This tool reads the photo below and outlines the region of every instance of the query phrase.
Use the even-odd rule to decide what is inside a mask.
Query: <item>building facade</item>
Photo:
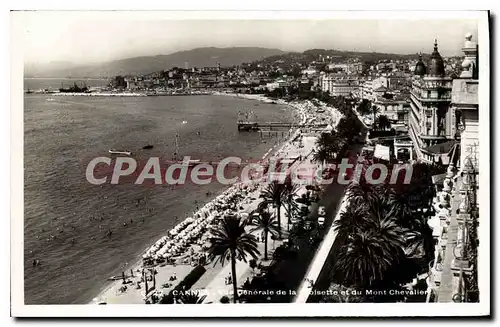
[[[389,86],[389,82],[388,78],[384,76],[381,76],[374,79],[366,80],[360,87],[361,98],[373,101],[375,100],[377,94],[376,94],[375,90],[382,88],[386,88],[386,90]]]
[[[456,110],[459,123],[460,142],[458,147],[455,147],[442,189],[434,200],[434,209],[435,215],[427,222],[433,231],[433,236],[435,240],[435,258],[429,265],[427,302],[479,302],[479,294],[477,270],[478,256],[478,237],[477,230],[479,219],[478,174],[479,143],[478,126],[479,109],[477,96],[478,88],[477,44],[472,41],[472,34],[467,34],[463,49],[465,58],[462,64],[462,72],[459,79],[453,80],[452,97],[452,108]]]
[[[332,76],[330,75],[323,75],[320,79],[320,86],[322,91],[327,92],[332,96],[339,96],[350,97],[358,92],[360,87],[358,79],[352,79]]]
[[[380,109],[380,115],[384,115],[388,117],[391,121],[393,125],[399,125],[406,126],[408,125],[410,108],[410,103],[403,99],[390,99],[378,98],[372,103]]]
[[[434,49],[427,67],[420,59],[416,66],[412,83],[410,98],[409,133],[414,145],[414,150],[419,160],[430,162],[441,162],[445,164],[448,157],[449,152],[454,145],[457,131],[457,123],[455,117],[455,112],[451,106],[451,99],[452,79],[445,76],[444,62],[438,50],[437,39],[434,45]]]
[[[452,107],[456,114],[458,125],[460,132],[461,150],[460,161],[464,162],[466,157],[472,153],[473,157],[471,158],[474,169],[479,170],[478,162],[479,158],[479,107],[478,90],[479,86],[478,75],[478,50],[477,43],[472,41],[472,34],[467,34],[463,49],[465,56],[462,66],[462,71],[459,79],[453,80],[452,93]]]

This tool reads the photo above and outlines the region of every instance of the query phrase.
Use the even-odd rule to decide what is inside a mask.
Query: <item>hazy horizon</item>
[[[21,12],[23,40],[25,64],[44,64],[62,62],[67,62],[78,65],[90,64],[143,56],[167,55],[175,52],[208,47],[226,48],[237,47],[251,47],[274,48],[289,52],[302,52],[309,49],[333,49],[343,51],[376,52],[382,53],[409,54],[420,52],[431,53],[433,49],[434,38],[438,40],[439,50],[443,56],[460,56],[465,33],[472,33],[477,41],[477,19],[330,19],[258,20],[244,19],[238,20],[146,19],[142,16],[136,19],[124,16],[119,12],[109,12],[104,15],[87,12],[34,12]]]

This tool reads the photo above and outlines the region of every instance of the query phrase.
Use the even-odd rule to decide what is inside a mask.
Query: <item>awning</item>
[[[374,154],[373,156],[380,159],[388,161],[390,161],[390,149],[388,146],[384,146],[379,144],[376,144],[375,147]]]
[[[448,142],[441,143],[421,149],[430,154],[439,155],[444,154],[448,155],[457,143],[456,141],[446,141]]]

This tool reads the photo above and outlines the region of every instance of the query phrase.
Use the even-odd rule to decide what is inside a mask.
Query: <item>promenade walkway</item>
[[[294,300],[294,303],[306,303],[306,302],[321,271],[337,236],[337,232],[335,231],[332,223],[330,229],[320,245],[307,272],[305,277],[298,289],[297,294]],[[347,204],[345,196],[341,200],[340,208],[336,211],[336,215],[334,221],[339,220],[341,213],[345,211]]]
[[[228,261],[224,266],[207,286],[203,288],[203,294],[207,295],[203,303],[219,303],[220,298],[225,295],[232,299],[233,288],[232,284],[226,285],[225,281],[231,272],[231,265]],[[302,137],[302,147],[298,147],[290,144],[286,144],[274,155],[278,158],[283,158],[301,156],[303,160],[295,162],[290,168],[292,170],[302,163],[311,164],[311,153],[317,137]],[[236,277],[238,288],[242,285],[251,274],[251,269],[248,262],[236,261],[236,276],[232,276],[232,278]],[[270,239],[271,235],[268,235],[268,248],[269,262],[272,255],[273,249],[279,246],[282,241],[274,241]],[[282,206],[281,215],[282,229],[285,233],[284,238],[288,229],[286,213]],[[250,213],[256,209],[261,200],[254,201],[245,208],[245,213]],[[258,242],[258,248],[263,258],[264,252],[264,242]],[[260,188],[250,197],[258,198],[261,192]],[[247,229],[253,228],[253,226],[248,226]],[[257,235],[257,231],[252,234]],[[193,288],[196,289],[196,284]]]

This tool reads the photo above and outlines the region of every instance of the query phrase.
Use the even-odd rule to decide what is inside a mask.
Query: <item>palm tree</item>
[[[332,157],[332,153],[331,152],[328,148],[324,147],[318,147],[320,148],[316,148],[313,153],[313,161],[320,163],[324,165],[329,161],[330,161]]]
[[[375,127],[376,121],[377,114],[381,113],[380,112],[380,108],[374,105],[371,107],[371,111],[373,115],[373,123]]]
[[[286,189],[285,184],[278,181],[273,181],[272,183],[268,184],[267,188],[263,192],[264,201],[268,203],[273,203],[276,207],[276,215],[278,223],[279,232],[279,236],[281,239],[281,207],[286,195],[285,190]]]
[[[405,230],[397,224],[398,215],[401,211],[398,205],[394,191],[385,185],[373,185],[366,183],[358,183],[354,182],[349,185],[348,192],[348,197],[350,204],[339,220],[334,223],[341,239],[347,239],[346,248],[341,252],[343,260],[352,260],[355,255],[362,256],[368,255],[373,258],[359,258],[343,272],[348,280],[355,285],[368,286],[374,281],[381,280],[385,271],[398,262],[404,255],[404,246],[403,237]],[[368,272],[369,262],[364,260],[373,260],[381,262],[371,262],[377,266]],[[377,239],[373,245],[367,244],[372,239]],[[362,269],[356,273],[356,269]]]
[[[391,123],[389,119],[386,115],[382,115],[378,116],[376,123],[379,129],[384,130],[390,129],[391,127]]]
[[[328,153],[327,161],[334,158],[337,153],[339,149],[339,141],[341,137],[334,131],[330,132],[327,132],[323,133],[317,138],[316,143],[316,149],[326,149],[325,153]]]
[[[208,257],[209,261],[214,261],[214,265],[220,262],[223,266],[226,260],[231,260],[232,283],[233,281],[234,302],[236,303],[238,295],[237,290],[236,265],[236,260],[247,262],[247,255],[250,255],[252,258],[257,259],[260,253],[257,247],[257,244],[255,236],[246,232],[245,229],[246,223],[235,216],[229,215],[224,217],[220,225],[211,230],[212,235],[211,242],[211,246],[208,251]]]
[[[285,191],[284,189],[285,197],[285,202],[284,200],[286,215],[287,213],[288,223],[287,227],[288,231],[293,217],[294,215],[298,210],[298,205],[295,200],[295,197],[300,187],[300,185],[294,184],[293,185],[292,180],[289,176],[285,181]]]
[[[414,195],[415,188],[406,186],[394,188],[386,184],[374,185],[361,181],[358,183],[354,182],[349,185],[347,195],[349,202],[347,209],[334,224],[341,241],[346,243],[340,248],[334,268],[333,277],[346,286],[369,287],[392,287],[406,282],[422,269],[422,264],[426,265],[432,258],[433,251],[432,232],[426,223],[427,213],[411,207],[410,196]],[[419,191],[424,194],[425,187]],[[424,207],[428,203],[421,203]]]
[[[182,304],[202,304],[206,297],[206,295],[203,295],[201,296],[197,294],[191,293],[182,292],[178,299],[178,302]]]
[[[264,243],[265,248],[264,251],[264,260],[268,261],[268,235],[269,233],[274,236],[278,235],[279,233],[278,225],[276,219],[270,213],[266,211],[262,211],[256,219],[251,223],[256,226],[249,232],[259,231],[263,231],[265,236]]]
[[[319,148],[324,147],[324,148],[328,148],[334,141],[334,139],[332,133],[324,132],[326,133],[321,133],[321,135],[317,138],[316,142],[316,146]]]
[[[369,100],[365,99],[363,99],[361,103],[359,105],[357,109],[358,113],[363,116],[368,114],[371,113],[371,103]]]
[[[396,223],[394,217],[388,216],[383,217],[377,216],[379,217],[371,217],[371,219],[368,219],[369,230],[377,236],[382,243],[383,247],[385,247],[387,251],[389,251],[396,261],[398,261],[403,257],[404,251],[404,246],[405,242],[404,237],[406,231]]]
[[[347,196],[348,200],[356,206],[361,206],[374,205],[378,201],[385,201],[385,195],[390,192],[387,188],[380,184],[379,185],[375,185],[365,182],[360,182],[354,181],[349,184],[348,189]]]
[[[372,230],[363,230],[349,236],[347,244],[343,245],[336,261],[334,272],[336,278],[341,280],[343,285],[365,288],[376,285],[384,280],[385,273],[400,261],[404,252],[401,247],[403,241],[402,238],[401,229],[391,221],[387,221],[382,224],[382,228],[378,231]]]
[[[342,240],[347,240],[349,236],[353,234],[358,233],[363,230],[367,223],[367,214],[366,210],[363,206],[359,206],[349,205],[344,212],[342,212],[338,220],[334,221],[333,225],[338,234],[338,238]]]
[[[359,119],[350,113],[340,119],[337,125],[337,130],[336,137],[337,141],[335,142],[337,147],[340,149],[338,144],[338,140],[344,139],[348,144],[351,144],[355,136],[358,136],[361,130],[358,120]]]

